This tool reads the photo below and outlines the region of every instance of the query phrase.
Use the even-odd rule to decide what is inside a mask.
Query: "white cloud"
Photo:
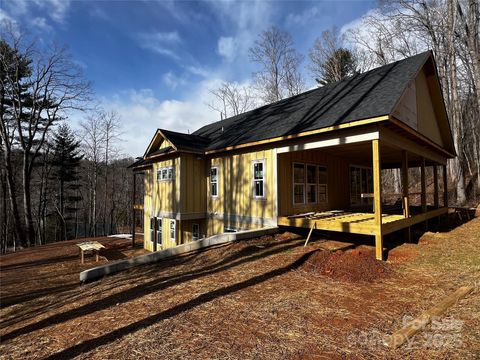
[[[47,31],[51,31],[52,29],[52,28],[47,22],[46,18],[42,17],[36,17],[30,21],[32,25],[40,30]]]
[[[163,75],[163,81],[170,89],[174,90],[180,85],[184,85],[187,81],[183,77],[179,77],[171,71],[169,71]]]
[[[292,26],[305,25],[308,23],[319,14],[319,10],[318,8],[314,6],[314,7],[306,9],[301,13],[299,14],[295,14],[291,13],[287,15],[286,21],[287,25]]]
[[[237,45],[235,39],[232,37],[221,37],[218,41],[218,53],[222,56],[229,61],[233,60],[236,54]]]
[[[137,38],[141,47],[162,55],[168,56],[176,60],[180,60],[181,58],[175,51],[173,47],[178,44],[181,43],[181,39],[178,33],[175,31],[173,32],[164,32],[142,33],[137,35]]]

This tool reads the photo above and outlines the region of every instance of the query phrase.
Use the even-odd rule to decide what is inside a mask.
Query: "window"
[[[155,217],[151,217],[150,222],[150,241],[154,242],[155,240]]]
[[[295,163],[293,165],[293,198],[294,204],[301,204],[305,203],[305,164]]]
[[[162,243],[163,233],[162,218],[157,218],[157,230],[156,237],[157,245],[158,243],[161,247]]]
[[[194,240],[198,240],[200,237],[199,231],[200,232],[199,228],[199,224],[193,224],[192,227],[192,239]]]
[[[325,166],[318,166],[318,202],[321,203],[327,203],[328,201],[327,191],[328,187],[327,185],[328,181],[327,172],[327,167]]]
[[[171,167],[163,167],[158,169],[157,172],[157,181],[172,181],[174,178],[174,166],[169,166]]]
[[[265,191],[264,187],[265,183],[265,163],[264,159],[259,161],[257,160],[253,162],[253,197],[256,198],[265,198]]]
[[[307,203],[316,203],[317,201],[317,166],[308,164],[306,165],[307,173],[306,171],[307,179],[307,185],[306,183],[307,189]]]
[[[218,197],[218,167],[212,167],[210,170],[210,195],[213,197]]]
[[[170,239],[175,242],[176,238],[176,220],[172,219],[170,221]]]

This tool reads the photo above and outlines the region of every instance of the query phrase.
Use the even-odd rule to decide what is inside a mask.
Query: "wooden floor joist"
[[[429,324],[433,317],[442,315],[447,309],[453,305],[460,299],[464,297],[475,288],[472,286],[463,286],[450,295],[442,301],[415,319],[399,330],[390,335],[385,338],[384,345],[389,347],[395,349],[407,342],[410,338]]]

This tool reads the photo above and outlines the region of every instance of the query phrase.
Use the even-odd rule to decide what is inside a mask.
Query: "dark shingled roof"
[[[207,125],[194,132],[194,134],[211,140],[204,150],[220,149],[246,143],[299,133],[368,118],[390,114],[403,93],[406,87],[429,56],[431,52],[426,52],[389,64],[335,83],[324,86],[230,118]]]
[[[180,151],[203,152],[208,145],[210,141],[209,139],[202,136],[191,134],[186,134],[167,130],[163,129],[159,129],[171,143]]]
[[[432,53],[428,51],[322,87],[267,105],[233,117],[204,126],[192,134],[187,134],[161,129],[160,130],[169,141],[180,151],[203,153],[209,150],[219,149],[267,139],[297,134],[304,132],[364,119],[387,115],[391,113],[409,83]],[[168,148],[155,151],[154,154],[165,153],[172,149]],[[133,166],[144,166],[146,163],[136,162]]]
[[[136,158],[136,161],[127,167],[128,168],[137,168],[151,165],[154,162],[150,159],[146,160],[142,158]]]

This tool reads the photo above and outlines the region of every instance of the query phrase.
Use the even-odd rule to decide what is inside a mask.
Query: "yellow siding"
[[[153,163],[153,194],[154,194],[152,207],[155,213],[162,212],[177,213],[180,208],[179,204],[180,200],[180,184],[179,180],[180,170],[179,164],[180,164],[179,158],[174,158],[169,160]],[[175,168],[175,178],[171,181],[157,181],[157,170],[164,167],[168,167],[173,165]]]
[[[266,219],[271,219],[275,217],[274,177],[273,169],[274,169],[273,149],[232,154],[211,158],[207,170],[207,211],[209,215],[209,234],[223,232],[223,225],[243,229],[255,228],[260,225],[253,225],[254,221],[261,224]],[[252,162],[256,160],[265,160],[265,199],[254,199],[253,194]],[[216,165],[219,169],[219,197],[215,198],[210,196],[210,169]]]
[[[422,134],[441,146],[443,146],[442,136],[439,127],[429,88],[428,80],[423,69],[418,75],[416,79],[417,114],[418,116],[418,131]]]
[[[206,176],[205,162],[204,158],[197,155],[189,154],[181,154],[181,167],[182,171],[181,178],[181,209],[183,213],[191,214],[192,213],[206,213],[206,196],[205,192]]]
[[[321,150],[316,151],[298,152],[287,153],[279,155],[278,162],[279,175],[278,180],[279,208],[279,216],[283,216],[314,211],[323,211],[333,209],[343,209],[349,207],[349,164],[346,159],[323,154]],[[327,165],[327,203],[317,204],[293,204],[293,172],[292,167],[294,162],[322,165]]]

